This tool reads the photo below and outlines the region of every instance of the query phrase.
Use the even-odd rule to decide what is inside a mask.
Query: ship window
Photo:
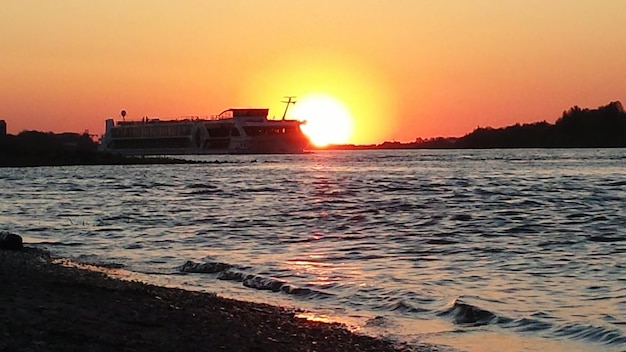
[[[252,136],[256,136],[261,134],[261,129],[252,127],[245,127],[245,131],[247,135]]]
[[[208,134],[209,132],[210,137],[229,137],[229,131],[226,127],[220,126],[221,127],[212,128],[208,129]]]

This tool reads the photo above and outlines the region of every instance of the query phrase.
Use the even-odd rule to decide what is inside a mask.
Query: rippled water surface
[[[181,165],[0,168],[1,200],[0,229],[14,232],[60,256],[83,262],[122,266],[129,271],[149,274],[148,281],[303,308],[315,315],[342,320],[363,331],[414,343],[425,341],[471,351],[626,351],[626,149],[606,150],[361,151],[325,152],[300,155],[202,157],[220,163]]]

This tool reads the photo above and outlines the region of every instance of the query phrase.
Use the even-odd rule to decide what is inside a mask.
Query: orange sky
[[[263,106],[271,108],[270,115],[282,115],[282,96],[322,93],[337,97],[350,109],[356,127],[351,143],[379,143],[386,140],[411,141],[417,137],[460,136],[479,126],[501,127],[518,122],[553,121],[566,109],[574,105],[593,108],[618,99],[626,104],[626,26],[624,20],[625,0],[444,0],[440,1],[420,0],[228,0],[131,0],[95,1],[73,0],[22,0],[5,2],[0,13],[0,118],[7,121],[9,134],[28,129],[58,132],[67,131],[103,133],[105,117],[117,117],[123,107],[131,118],[154,116],[211,115],[231,106]]]

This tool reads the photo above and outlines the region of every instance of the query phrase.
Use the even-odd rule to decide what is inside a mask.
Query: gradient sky
[[[123,107],[131,119],[146,116],[174,117],[188,115],[210,115],[232,106],[269,106],[271,115],[281,116],[284,106],[280,102],[285,95],[329,94],[344,102],[354,117],[355,133],[350,143],[378,143],[386,140],[413,141],[416,137],[461,136],[479,126],[501,127],[519,122],[553,121],[572,105],[594,108],[618,99],[626,104],[626,0],[431,0],[303,0],[189,0],[185,1],[143,0],[86,1],[82,0],[24,0],[4,2],[0,14],[0,118],[7,121],[9,134],[27,130],[103,133],[105,117],[117,117]]]

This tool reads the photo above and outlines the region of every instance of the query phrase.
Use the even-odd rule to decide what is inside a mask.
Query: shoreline
[[[57,351],[108,351],[116,349],[122,351],[319,351],[409,351],[418,352],[437,351],[436,347],[419,346],[419,348],[350,332],[341,324],[317,322],[296,317],[294,312],[276,306],[226,299],[213,294],[161,287],[134,281],[126,281],[112,278],[100,272],[53,263],[49,252],[31,247],[20,251],[0,250],[0,346],[0,350]]]

